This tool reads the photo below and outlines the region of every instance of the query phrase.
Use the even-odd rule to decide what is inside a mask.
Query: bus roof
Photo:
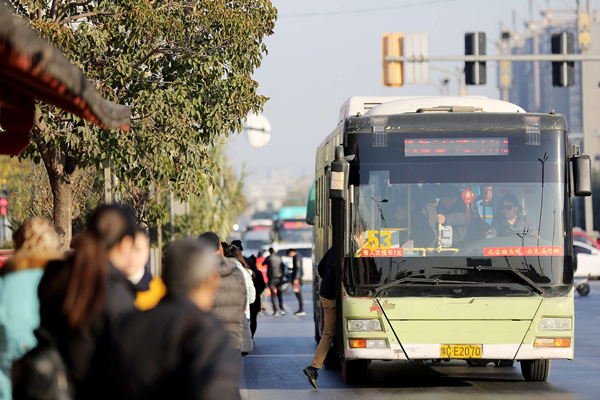
[[[393,114],[415,112],[421,108],[430,108],[444,106],[470,106],[483,108],[483,112],[512,112],[525,113],[526,111],[520,107],[511,103],[498,100],[489,99],[484,96],[468,96],[460,97],[440,96],[436,97],[420,96],[354,96],[345,101],[341,106],[338,119],[338,123],[342,122],[348,117],[357,115],[357,113],[375,115]]]
[[[422,97],[418,98],[408,98],[384,103],[369,110],[365,115],[373,116],[376,115],[386,115],[410,113],[415,113],[419,110],[427,110],[431,112],[435,109],[446,110],[459,107],[465,108],[466,107],[473,108],[473,111],[503,113],[527,113],[524,109],[514,104],[504,101],[479,97]]]

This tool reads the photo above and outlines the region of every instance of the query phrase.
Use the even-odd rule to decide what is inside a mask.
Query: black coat
[[[336,298],[335,287],[335,252],[332,246],[325,254],[317,266],[319,275],[322,279],[320,287],[319,294],[323,297],[330,300],[334,300]]]
[[[135,292],[134,285],[118,270],[110,264],[104,305],[99,316],[92,321],[89,328],[84,330],[72,330],[62,312],[67,286],[72,268],[71,260],[63,262],[53,262],[49,263],[41,280],[38,290],[40,301],[40,325],[46,329],[56,340],[59,351],[71,372],[78,399],[89,399],[89,392],[94,385],[94,377],[90,370],[93,358],[98,357],[98,342],[109,326],[117,321],[120,316],[134,310]]]
[[[252,259],[244,257],[244,259],[247,264],[252,270],[254,274],[253,281],[254,286],[256,291],[256,297],[254,302],[250,304],[250,308],[251,312],[257,313],[261,311],[261,300],[260,295],[265,291],[266,286],[262,272],[257,269],[256,263]]]
[[[270,284],[277,285],[281,280],[284,274],[284,265],[281,257],[276,254],[272,254],[265,259],[264,263],[267,267],[267,278]]]
[[[303,274],[303,265],[302,256],[298,253],[293,257],[292,262],[293,267],[292,272],[292,279],[295,280],[299,280],[301,284],[301,282]]]
[[[218,268],[221,278],[218,291],[214,301],[213,312],[225,326],[231,337],[233,347],[241,351],[243,330],[245,319],[246,298],[247,294],[246,286],[243,274],[233,261],[224,259]]]
[[[120,322],[111,328],[108,363],[103,370],[106,392],[104,399],[150,400],[155,399],[240,400],[239,385],[239,376],[240,354],[232,348],[224,327],[214,315],[202,311],[187,298],[167,296],[153,309],[143,312],[133,312],[122,318]]]

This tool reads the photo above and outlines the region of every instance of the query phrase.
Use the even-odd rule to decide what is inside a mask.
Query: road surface
[[[345,385],[339,371],[321,370],[318,381],[321,390],[313,390],[301,370],[310,364],[315,350],[311,287],[305,286],[304,298],[307,316],[297,317],[292,315],[297,309],[297,301],[291,292],[284,296],[286,316],[273,317],[269,315],[259,316],[258,328],[255,339],[256,347],[252,354],[244,358],[240,378],[243,399],[254,400],[340,399],[348,400],[355,399],[381,400],[402,398],[407,399],[487,399],[510,398],[579,399],[600,399],[600,280],[591,283],[591,293],[586,297],[580,297],[577,293],[575,300],[576,318],[575,360],[571,361],[565,360],[553,361],[549,382],[527,383],[522,377],[518,363],[513,367],[497,368],[490,364],[486,367],[468,367],[464,361],[454,361],[434,366],[430,365],[420,366],[401,361],[384,362],[380,361],[371,363],[369,383],[364,385]],[[270,302],[267,297],[263,304],[270,310]]]

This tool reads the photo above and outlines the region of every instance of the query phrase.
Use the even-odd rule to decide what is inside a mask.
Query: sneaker
[[[304,374],[308,377],[308,381],[315,389],[319,389],[317,382],[318,373],[317,369],[311,366],[309,366],[303,370]]]
[[[304,316],[307,314],[302,310],[300,310],[295,313],[293,314],[296,316]]]
[[[282,316],[286,314],[284,310],[280,310],[279,312],[281,316],[282,314]]]
[[[273,317],[278,317],[282,315],[279,311],[275,311],[273,314]]]

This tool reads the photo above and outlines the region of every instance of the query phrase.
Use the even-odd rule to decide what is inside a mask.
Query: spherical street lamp
[[[246,132],[248,141],[252,147],[263,147],[270,141],[271,137],[271,125],[267,119],[261,114],[249,114],[243,130]]]

